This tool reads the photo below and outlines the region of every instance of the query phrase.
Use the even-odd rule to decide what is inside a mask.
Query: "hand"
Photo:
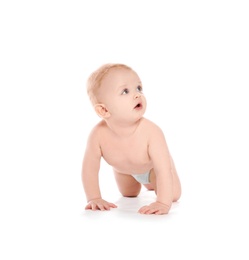
[[[111,203],[108,202],[100,198],[101,199],[94,199],[88,202],[87,206],[84,208],[87,210],[89,209],[94,211],[97,210],[105,211],[106,210],[110,210],[110,208],[117,208],[117,206],[115,204]]]
[[[160,202],[154,202],[147,206],[142,206],[144,207],[140,208],[138,212],[142,214],[153,214],[157,215],[168,214],[170,208],[171,207],[167,205]]]

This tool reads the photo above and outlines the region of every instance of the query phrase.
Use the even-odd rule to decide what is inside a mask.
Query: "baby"
[[[126,197],[136,197],[140,192],[142,184],[149,190],[154,190],[157,196],[156,201],[139,209],[138,213],[145,214],[168,214],[172,204],[181,197],[181,185],[162,130],[154,123],[143,117],[146,109],[146,99],[143,93],[143,88],[141,80],[135,71],[131,68],[123,64],[105,64],[92,73],[88,79],[87,90],[93,106],[98,116],[102,119],[92,130],[89,136],[83,160],[82,171],[82,181],[88,204],[84,209],[95,210],[109,210],[118,206],[103,199],[100,191],[98,173],[99,173],[101,157],[110,165],[112,166],[117,185],[121,194]]]

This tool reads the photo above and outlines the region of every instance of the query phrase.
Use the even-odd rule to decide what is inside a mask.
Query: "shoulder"
[[[161,128],[155,123],[148,119],[144,118],[142,118],[141,121],[141,129],[144,131],[148,132],[150,135],[154,135],[155,133],[162,134],[163,134],[163,132]]]
[[[165,147],[166,141],[165,135],[164,134],[161,128],[155,123],[147,119],[143,118],[142,122],[141,120],[141,125],[142,133],[146,135],[147,137],[148,142],[148,146],[150,150],[150,152],[153,148],[157,150],[160,148],[158,147]]]
[[[93,140],[97,141],[102,134],[105,130],[107,127],[106,122],[103,120],[102,120],[94,126],[90,132],[88,139],[90,140],[94,139]]]
[[[106,128],[107,128],[107,125],[105,121],[103,120],[102,120],[94,126],[91,131],[91,133],[96,133],[102,131]]]

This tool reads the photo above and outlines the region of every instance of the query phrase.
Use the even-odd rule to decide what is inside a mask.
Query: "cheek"
[[[121,101],[116,101],[115,103],[114,101],[110,107],[110,110],[111,114],[116,115],[117,115],[121,116],[126,114],[127,112],[128,114],[129,109],[126,103]]]
[[[123,114],[127,112],[127,106],[126,106],[122,103],[117,103],[115,107],[114,108],[114,112],[121,114]]]
[[[145,98],[143,96],[143,106],[145,110],[147,106],[147,102]]]

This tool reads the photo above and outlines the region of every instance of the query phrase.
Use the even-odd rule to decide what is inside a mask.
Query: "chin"
[[[142,117],[143,119],[144,113],[145,112],[141,113],[138,115],[137,114],[136,120],[140,120]]]

